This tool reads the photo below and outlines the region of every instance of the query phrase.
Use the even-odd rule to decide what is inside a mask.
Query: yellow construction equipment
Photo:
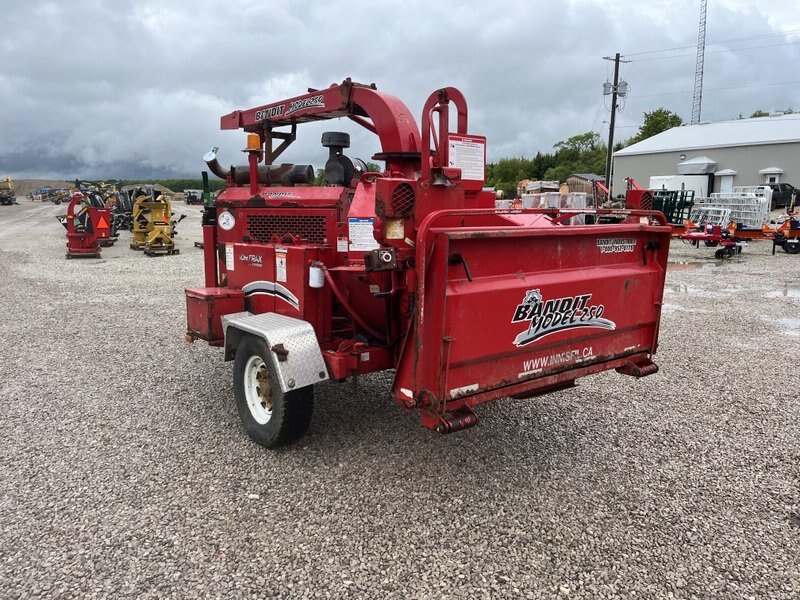
[[[141,250],[148,255],[170,255],[180,253],[175,247],[173,239],[173,228],[171,204],[168,198],[162,194],[156,196],[151,189],[150,192],[142,191],[137,196],[132,210],[133,236],[130,247],[135,250]]]
[[[16,199],[14,186],[12,178],[9,175],[4,177],[0,178],[0,205],[11,205],[16,203]]]

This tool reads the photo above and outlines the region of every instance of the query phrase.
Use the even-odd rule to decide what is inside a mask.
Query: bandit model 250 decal
[[[528,329],[518,334],[514,341],[514,345],[520,347],[531,343],[550,334],[570,329],[583,328],[596,328],[613,330],[617,327],[613,321],[603,318],[604,305],[600,304],[590,305],[591,294],[587,294],[563,297],[544,301],[540,289],[528,290],[522,303],[517,306],[511,323],[529,322]]]

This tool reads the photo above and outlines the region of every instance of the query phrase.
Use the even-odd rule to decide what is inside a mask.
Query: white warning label
[[[349,228],[350,251],[369,251],[379,248],[378,242],[374,239],[373,228],[373,218],[348,218]]]
[[[287,282],[287,254],[284,252],[275,252],[276,270],[276,282]]]
[[[460,168],[462,172],[461,176],[463,180],[476,180],[483,181],[485,178],[485,154],[486,142],[484,137],[478,136],[468,136],[449,134],[449,153],[448,166]]]
[[[235,266],[234,253],[234,247],[232,243],[226,243],[225,246],[226,268],[229,271],[233,271]]]

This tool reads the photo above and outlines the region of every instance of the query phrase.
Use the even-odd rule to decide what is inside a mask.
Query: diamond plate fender
[[[270,350],[281,388],[284,393],[329,379],[327,369],[313,327],[305,321],[274,313],[253,314],[249,312],[243,312],[224,315],[222,321],[225,337],[225,360],[232,360],[235,355],[236,348],[243,334],[251,334],[263,338]]]

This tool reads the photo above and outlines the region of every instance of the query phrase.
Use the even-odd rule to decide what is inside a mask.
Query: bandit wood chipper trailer
[[[423,426],[446,434],[477,424],[475,406],[505,397],[524,398],[573,386],[578,378],[610,369],[636,377],[653,374],[671,229],[660,212],[636,210],[495,209],[493,193],[484,191],[486,139],[469,131],[467,100],[452,86],[434,91],[424,104],[420,127],[400,99],[348,80],[322,90],[222,116],[221,129],[246,131],[248,164],[223,169],[213,149],[205,158],[210,170],[228,182],[214,206],[208,206],[203,221],[205,287],[186,290],[188,340],[201,339],[224,349],[224,359],[234,361],[234,394],[243,426],[252,439],[268,448],[299,439],[311,420],[315,384],[330,379],[340,382],[371,372],[393,370],[392,397],[402,410],[419,412]],[[382,172],[368,172],[363,160],[347,156],[348,134],[326,131],[321,140],[328,151],[324,186],[309,186],[315,174],[311,165],[275,164],[275,160],[293,140],[299,124],[345,116],[377,136],[382,150],[371,158],[386,163]],[[577,213],[598,213],[616,217],[610,224],[569,225]]]

